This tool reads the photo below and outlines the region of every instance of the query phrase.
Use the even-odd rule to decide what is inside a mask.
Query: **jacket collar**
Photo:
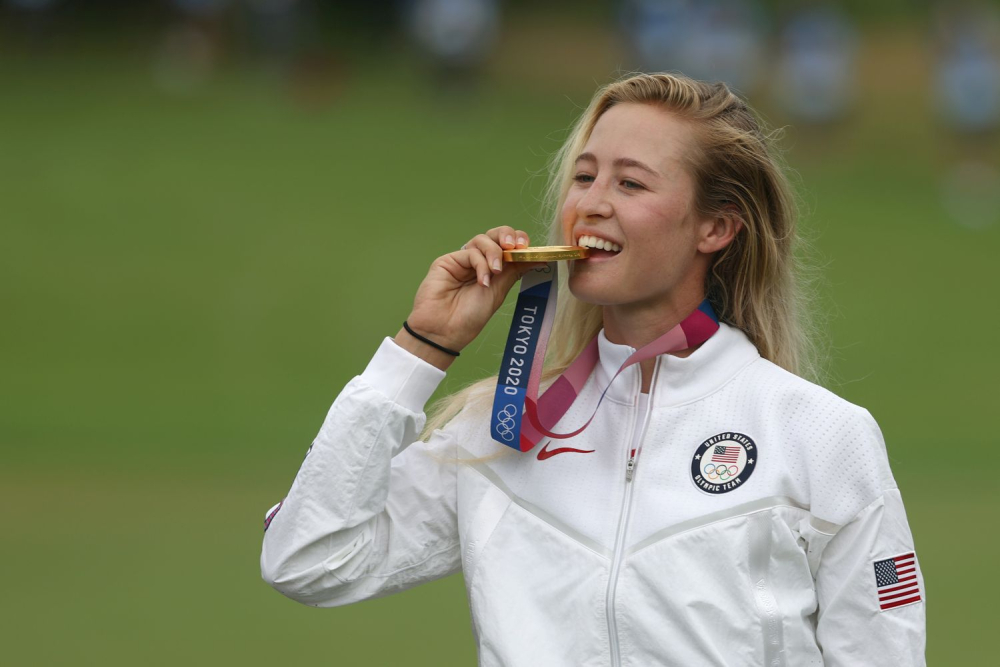
[[[699,399],[717,390],[746,365],[760,356],[757,349],[741,330],[721,322],[719,330],[688,357],[665,354],[657,357],[657,367],[651,392],[651,403],[657,406],[673,406]],[[599,362],[596,369],[597,391],[601,391],[636,348],[609,342],[602,328],[598,336]],[[641,387],[640,365],[636,364],[624,370],[608,390],[606,398],[622,404],[635,404]]]

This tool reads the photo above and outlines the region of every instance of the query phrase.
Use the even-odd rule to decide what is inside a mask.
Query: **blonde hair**
[[[800,376],[818,380],[820,373],[816,360],[805,264],[796,256],[801,242],[796,232],[797,211],[792,190],[773,147],[774,135],[767,133],[747,104],[721,83],[705,83],[675,74],[636,74],[600,88],[552,161],[544,208],[548,218],[548,243],[558,245],[563,243],[559,214],[571,185],[576,162],[600,117],[614,105],[626,103],[654,105],[690,122],[697,147],[687,159],[695,184],[694,208],[704,217],[737,214],[744,226],[733,241],[714,257],[706,278],[705,293],[720,320],[743,331],[764,358]],[[542,379],[552,381],[567,368],[602,327],[602,307],[580,301],[571,294],[564,279],[559,280],[559,302],[549,343]],[[495,376],[477,382],[437,403],[427,424],[426,433],[444,425],[465,407],[475,410],[487,408],[496,380]]]

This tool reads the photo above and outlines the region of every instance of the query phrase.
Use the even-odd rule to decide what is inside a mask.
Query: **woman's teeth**
[[[620,252],[621,248],[618,244],[593,236],[581,236],[577,242],[578,246],[594,248],[607,251]]]

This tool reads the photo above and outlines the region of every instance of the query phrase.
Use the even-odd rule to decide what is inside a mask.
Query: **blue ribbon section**
[[[549,298],[555,272],[551,266],[529,272],[523,278],[498,377],[491,418],[491,436],[498,442],[520,451],[520,434],[526,393],[536,347],[540,337],[545,310],[549,302]]]

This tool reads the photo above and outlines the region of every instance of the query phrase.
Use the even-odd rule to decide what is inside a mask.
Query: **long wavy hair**
[[[812,278],[802,256],[802,241],[796,231],[797,209],[794,196],[776,150],[774,133],[768,132],[752,110],[723,83],[706,83],[675,74],[635,74],[600,88],[558,152],[552,157],[545,201],[548,243],[563,244],[559,215],[571,185],[576,162],[600,117],[614,105],[626,103],[654,105],[690,122],[696,147],[686,159],[695,184],[694,206],[699,214],[711,218],[736,209],[744,227],[729,245],[716,253],[706,277],[705,293],[720,320],[743,331],[765,359],[810,380],[820,380],[811,307]],[[602,308],[574,298],[561,272],[558,303],[542,377],[543,382],[553,380],[571,364],[602,327]],[[446,423],[465,407],[486,409],[496,383],[496,376],[483,379],[439,401],[432,411],[424,435]]]

